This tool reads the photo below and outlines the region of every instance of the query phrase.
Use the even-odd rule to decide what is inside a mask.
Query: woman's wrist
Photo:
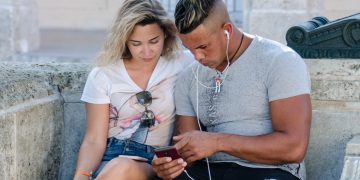
[[[90,172],[83,170],[76,170],[74,177],[74,180],[77,179],[75,180],[85,179],[83,180],[87,179],[87,180],[91,179],[92,175],[92,172]]]

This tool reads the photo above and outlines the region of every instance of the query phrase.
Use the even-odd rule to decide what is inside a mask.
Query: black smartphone
[[[181,158],[181,157],[178,152],[176,148],[173,146],[167,146],[165,147],[157,148],[154,150],[157,157],[171,157],[172,159],[173,160]]]

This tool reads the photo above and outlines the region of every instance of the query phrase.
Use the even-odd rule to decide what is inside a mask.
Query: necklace
[[[244,33],[242,33],[241,40],[239,45],[233,56],[230,58],[230,63],[231,63],[233,59],[236,55],[240,49],[242,45],[244,37]]]
[[[226,68],[225,69],[225,73],[223,72],[222,72],[216,71],[217,75],[217,76],[214,77],[214,81],[213,86],[215,87],[214,92],[216,94],[220,93],[221,91],[223,81],[226,79],[228,69],[233,59],[236,55],[240,49],[242,45],[244,37],[244,33],[242,33],[242,34],[239,46],[238,47],[233,56],[229,59],[228,60],[228,64]],[[222,77],[223,73],[225,74],[225,76],[222,80]]]

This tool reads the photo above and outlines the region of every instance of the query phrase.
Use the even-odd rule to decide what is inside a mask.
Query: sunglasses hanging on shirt
[[[139,105],[140,103],[143,107],[144,105],[145,110],[142,114],[141,118],[140,119],[140,125],[143,126],[150,127],[154,125],[155,123],[155,117],[154,113],[150,110],[148,110],[148,108],[152,103],[152,98],[153,100],[151,93],[148,91],[142,91],[138,93],[137,92],[136,97],[137,98]]]

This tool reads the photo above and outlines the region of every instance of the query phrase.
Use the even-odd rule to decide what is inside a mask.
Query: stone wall
[[[339,179],[344,165],[344,160],[346,145],[351,138],[360,133],[360,107],[360,60],[328,59],[307,59],[306,62],[310,71],[312,82],[312,95],[313,113],[312,126],[309,149],[306,158],[306,163],[309,180],[318,180]]]
[[[87,64],[65,64],[31,63],[1,62],[0,65],[0,161],[0,173],[3,175],[1,179],[12,180],[18,180],[27,179],[31,180],[46,179],[59,179],[63,173],[60,167],[68,166],[67,178],[60,179],[71,179],[72,173],[76,160],[76,156],[79,146],[73,146],[69,141],[80,144],[84,130],[85,114],[81,109],[83,104],[73,103],[71,97],[78,92],[82,91],[87,75],[89,69]],[[72,164],[66,162],[69,158]],[[75,117],[75,119],[68,118]]]

